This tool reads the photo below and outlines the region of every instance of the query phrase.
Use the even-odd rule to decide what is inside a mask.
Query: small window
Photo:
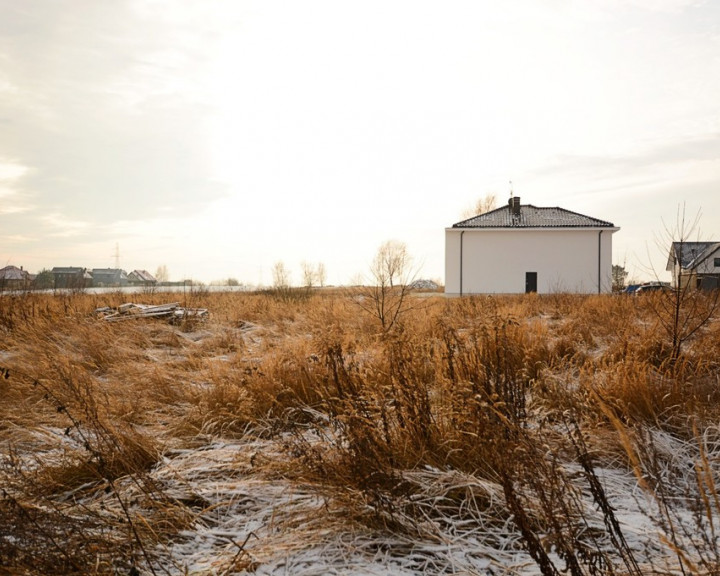
[[[715,259],[714,257],[714,267],[716,268],[720,268],[720,258],[716,257]]]

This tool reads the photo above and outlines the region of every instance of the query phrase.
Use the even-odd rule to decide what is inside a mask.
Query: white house
[[[689,287],[693,288],[712,289],[720,287],[720,242],[672,242],[666,269],[672,273],[672,286],[682,288]]]
[[[612,234],[620,229],[609,222],[586,216],[557,207],[536,207],[532,205],[521,205],[519,197],[511,197],[508,205],[457,223],[445,231],[445,293],[453,295],[532,292],[609,293],[612,287]]]

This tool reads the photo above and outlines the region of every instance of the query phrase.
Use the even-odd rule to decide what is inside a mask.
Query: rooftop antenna
[[[115,269],[119,269],[120,256],[119,249],[119,245],[116,241],[115,251],[114,253],[115,265]]]
[[[510,193],[510,198],[512,198],[514,197],[513,188],[512,180],[509,181]]]

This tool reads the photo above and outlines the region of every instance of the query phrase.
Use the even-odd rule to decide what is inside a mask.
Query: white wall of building
[[[701,274],[711,274],[720,272],[720,268],[715,266],[715,258],[720,258],[720,250],[716,250],[716,251],[709,255],[697,268],[697,272]]]
[[[567,292],[572,293],[606,293],[611,291],[612,281],[612,234],[618,228],[571,229],[473,229],[447,228],[446,233],[445,278],[445,293],[452,294],[494,293],[525,293],[526,272],[537,272],[537,293]]]

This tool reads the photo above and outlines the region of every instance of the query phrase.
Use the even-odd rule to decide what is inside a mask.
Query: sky
[[[156,270],[165,265],[172,280],[191,278],[208,283],[230,278],[252,285],[271,285],[273,265],[282,261],[296,284],[302,282],[301,263],[324,264],[329,284],[347,284],[365,277],[381,243],[395,239],[407,245],[418,277],[444,280],[444,232],[480,199],[492,195],[505,205],[512,189],[524,205],[557,206],[614,223],[613,262],[626,267],[632,279],[665,278],[667,247],[683,210],[694,240],[720,240],[720,3],[709,0],[457,0],[309,1],[190,0],[0,0],[0,267],[10,264],[35,272],[55,266]]]

